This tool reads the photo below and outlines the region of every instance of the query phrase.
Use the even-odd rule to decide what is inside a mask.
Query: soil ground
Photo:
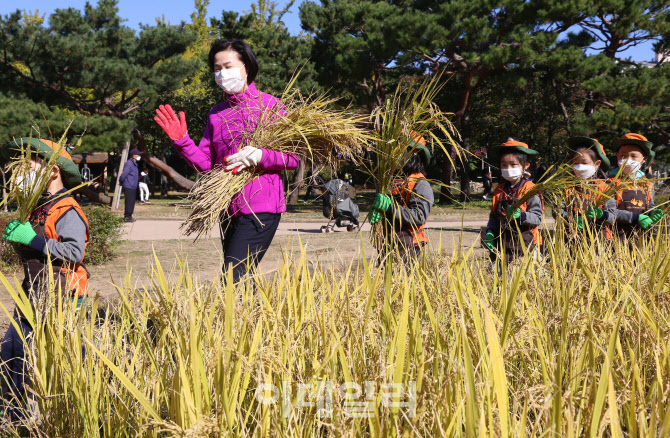
[[[124,225],[125,239],[117,249],[115,258],[106,264],[90,267],[91,278],[89,284],[91,295],[99,294],[103,299],[113,299],[116,295],[115,286],[127,281],[134,287],[149,286],[147,282],[157,259],[166,273],[174,272],[178,258],[187,261],[191,272],[202,281],[211,281],[219,274],[222,264],[221,243],[216,230],[210,238],[202,238],[196,242],[190,237],[182,236],[178,227],[190,212],[185,193],[170,193],[166,198],[151,198],[151,204],[137,204],[135,212],[136,223]],[[275,239],[260,265],[260,271],[267,275],[277,268],[285,254],[299,257],[302,246],[310,262],[345,267],[358,258],[362,247],[368,258],[376,253],[370,244],[369,225],[364,225],[362,232],[348,232],[344,229],[336,228],[334,233],[322,234],[319,228],[328,222],[321,214],[321,201],[306,201],[302,198],[297,206],[289,206],[289,210],[284,215]],[[477,253],[486,254],[479,246],[478,238],[481,227],[486,224],[491,201],[478,200],[463,207],[458,204],[446,206],[435,205],[426,228],[434,252],[441,242],[442,250],[450,252],[457,247],[466,250],[475,244]],[[361,219],[366,218],[374,193],[360,192],[357,200],[361,209]],[[0,302],[12,313],[13,302],[3,286],[0,290]],[[9,320],[4,312],[0,311],[0,331],[4,332]],[[23,275],[21,270],[4,274],[13,283],[14,278],[20,281]],[[122,214],[123,200],[118,214]]]

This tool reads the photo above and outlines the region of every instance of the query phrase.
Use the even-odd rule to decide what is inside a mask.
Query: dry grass
[[[600,253],[593,236],[569,249],[560,240],[549,245],[550,262],[524,259],[509,271],[492,274],[487,262],[472,257],[472,252],[445,254],[419,260],[412,270],[374,268],[361,257],[342,273],[309,261],[305,251],[294,257],[287,255],[273,276],[256,278],[256,296],[250,284],[198,283],[185,263],[166,273],[157,262],[146,281],[147,291],[118,284],[118,303],[97,319],[97,301],[89,312],[74,312],[67,302],[49,307],[43,316],[30,316],[36,328],[29,359],[40,412],[39,422],[26,425],[43,436],[346,436],[350,437],[387,436],[567,436],[666,436],[670,420],[667,397],[670,386],[670,353],[666,345],[670,329],[670,257],[665,250],[670,242],[665,232],[635,250],[616,243],[610,251]],[[364,387],[355,401],[365,402],[365,382],[372,382],[375,391],[367,418],[351,418],[340,384],[350,382]],[[416,388],[416,416],[410,407],[390,407],[381,385],[392,383]],[[280,394],[276,403],[263,404],[256,391],[262,384],[274,385]],[[332,410],[319,411],[318,395],[332,394]],[[6,283],[20,306],[25,306],[17,287]],[[309,392],[298,396],[299,384],[308,385]],[[406,390],[395,401],[409,402]]]
[[[443,86],[442,75],[438,74],[429,79],[419,80],[411,79],[398,85],[394,94],[373,114],[377,136],[374,149],[377,158],[367,169],[379,193],[391,196],[395,181],[406,179],[408,175],[404,175],[402,168],[416,150],[411,144],[417,135],[423,136],[434,155],[436,149],[445,153],[447,159],[452,160],[452,156],[459,157],[462,152],[455,140],[459,135],[449,120],[451,114],[441,111],[434,101]],[[385,218],[373,225],[373,243],[379,251],[385,244],[393,242],[392,236],[385,236],[385,230],[393,230],[385,223],[389,220]],[[431,181],[432,184],[444,185],[438,181]],[[448,190],[452,188],[445,186]]]

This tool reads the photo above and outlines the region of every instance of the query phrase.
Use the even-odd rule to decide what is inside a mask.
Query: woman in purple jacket
[[[282,213],[286,211],[281,171],[297,169],[300,160],[294,155],[242,145],[243,137],[257,128],[262,111],[282,104],[278,98],[258,91],[253,82],[258,72],[258,65],[255,55],[249,45],[240,40],[228,41],[217,40],[212,46],[209,53],[209,66],[213,70],[217,84],[224,90],[228,97],[226,101],[214,107],[209,113],[205,132],[198,146],[188,135],[185,116],[181,111],[178,117],[169,105],[159,107],[155,119],[172,140],[177,151],[190,165],[200,172],[207,172],[217,167],[236,173],[246,168],[255,166],[262,171],[261,176],[248,183],[242,191],[235,195],[228,210],[221,213],[221,234],[224,257],[224,272],[232,268],[234,281],[238,281],[250,268],[257,266],[269,247],[277,229]]]

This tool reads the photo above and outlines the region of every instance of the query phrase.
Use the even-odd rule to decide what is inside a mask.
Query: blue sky
[[[142,0],[119,0],[118,4],[120,16],[128,20],[125,24],[137,30],[139,23],[148,24],[156,23],[154,18],[164,16],[169,23],[176,24],[182,21],[190,22],[190,15],[194,10],[194,2],[190,0],[163,0],[158,8],[154,2]],[[24,0],[20,2],[12,0],[0,0],[0,14],[5,15],[16,10],[19,4],[21,9],[32,11],[39,10],[40,15],[44,14],[48,15],[58,8],[72,7],[83,10],[86,0]],[[220,17],[222,10],[232,10],[240,12],[250,9],[252,0],[240,0],[236,1],[224,0],[212,0],[208,8],[208,17]],[[623,53],[624,57],[630,56],[634,61],[649,61],[653,59],[654,55],[652,44],[648,43],[630,49]],[[296,34],[301,31],[298,13],[299,5],[303,0],[296,0],[289,13],[284,16],[284,21],[290,32]],[[286,0],[276,0],[280,6],[285,5]]]

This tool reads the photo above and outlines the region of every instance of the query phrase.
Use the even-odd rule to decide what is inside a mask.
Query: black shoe
[[[125,221],[127,223],[133,223],[137,221],[135,219],[131,217],[132,218],[126,218]]]

